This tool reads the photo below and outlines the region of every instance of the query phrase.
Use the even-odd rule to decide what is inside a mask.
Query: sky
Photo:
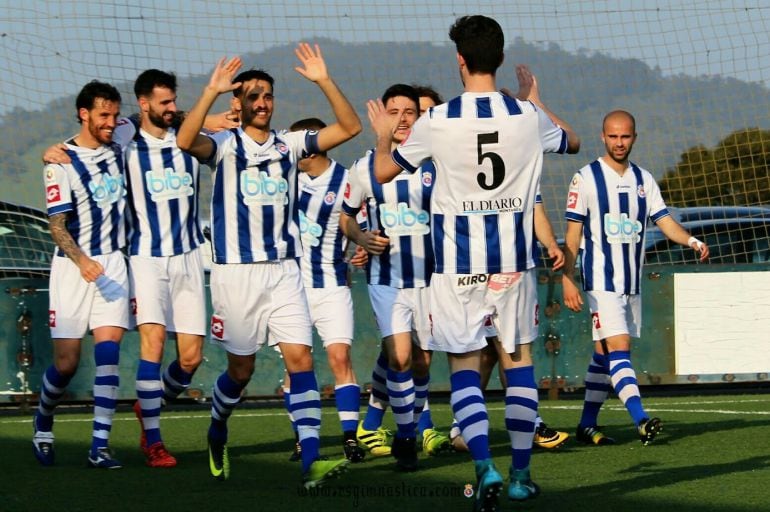
[[[770,1],[679,1],[657,2],[649,0],[584,1],[580,0],[547,1],[519,0],[515,2],[432,0],[395,0],[388,2],[337,0],[288,0],[281,2],[182,0],[99,0],[37,0],[22,3],[15,0],[0,0],[0,115],[16,107],[40,110],[53,99],[79,91],[84,75],[112,81],[132,81],[138,72],[149,67],[172,68],[181,76],[207,73],[219,56],[256,52],[278,45],[321,37],[353,43],[426,41],[439,45],[448,44],[447,29],[457,16],[477,13],[495,17],[503,26],[508,42],[517,37],[545,47],[553,43],[570,52],[602,52],[617,58],[637,58],[667,75],[720,75],[770,86]]]

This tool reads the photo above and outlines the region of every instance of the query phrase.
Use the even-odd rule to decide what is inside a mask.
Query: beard
[[[159,128],[166,129],[172,126],[177,116],[174,114],[168,118],[165,115],[165,113],[159,114],[151,110],[148,113],[148,118],[151,124]]]

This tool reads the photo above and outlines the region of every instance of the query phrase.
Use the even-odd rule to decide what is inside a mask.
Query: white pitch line
[[[648,405],[645,409],[651,412],[688,413],[758,416],[770,415],[770,411],[746,411],[723,409],[686,409],[652,407]],[[764,402],[770,402],[770,397],[766,400],[758,399],[737,400],[680,402],[673,404],[679,406],[685,405],[738,404]],[[286,416],[285,411],[271,412],[245,412],[237,411],[233,414],[233,418],[280,417]],[[200,419],[206,419],[210,417],[208,410],[197,414],[165,414],[161,416],[164,421],[175,420]],[[564,405],[540,404],[540,410],[582,410],[582,402],[572,405]],[[93,418],[67,418],[60,415],[56,417],[56,423],[71,423],[92,422]],[[31,422],[31,417],[27,416],[23,418],[6,419],[0,420],[0,425],[7,424],[22,424]],[[625,410],[624,406],[605,404],[604,409],[617,412]],[[133,415],[127,415],[123,417],[115,417],[113,422],[128,421],[137,421]],[[324,408],[322,415],[338,415],[336,410]],[[491,411],[503,411],[505,407],[487,407]],[[446,405],[442,404],[432,408],[440,409]]]

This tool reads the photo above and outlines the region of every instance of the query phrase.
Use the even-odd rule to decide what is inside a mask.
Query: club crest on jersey
[[[46,182],[53,182],[55,177],[55,174],[52,168],[47,168],[45,172],[45,176]]]
[[[117,202],[127,194],[124,186],[123,177],[119,175],[115,176],[105,173],[101,173],[97,176],[95,176],[88,186],[92,199],[96,202],[99,207],[104,208],[112,204]]]
[[[432,184],[433,177],[431,173],[429,172],[423,172],[422,175],[422,182],[423,186],[428,187],[430,187]]]
[[[193,178],[191,174],[185,171],[177,172],[172,168],[166,168],[160,173],[150,170],[144,172],[146,186],[151,195],[151,199],[156,202],[174,199],[180,199],[194,194],[193,186]]]
[[[212,315],[211,320],[211,325],[210,330],[212,336],[220,340],[224,339],[224,319],[215,315]]]
[[[572,209],[576,208],[578,200],[578,193],[576,192],[569,192],[568,195],[567,203],[567,207],[568,209]]]
[[[249,206],[254,205],[267,205],[280,206],[288,204],[288,195],[289,186],[287,180],[281,176],[273,177],[262,171],[253,168],[249,168],[241,173],[240,182],[240,190],[243,197],[243,203]]]
[[[427,235],[430,231],[429,225],[430,217],[428,212],[418,208],[410,208],[407,203],[401,202],[396,205],[385,203],[380,206],[380,216],[382,224],[386,232],[388,237],[399,236]]]
[[[333,205],[336,201],[336,197],[337,199],[336,193],[332,191],[328,191],[330,192],[327,192],[324,198],[324,203],[327,205]]]
[[[56,185],[51,185],[46,188],[46,200],[48,204],[57,202],[61,201],[61,197],[60,188],[58,184]]]
[[[288,154],[289,150],[288,146],[285,144],[281,142],[277,142],[275,145],[276,150],[282,155],[284,155]]]
[[[637,189],[637,193],[638,197],[643,198],[645,198],[646,194],[643,185],[638,185]]]
[[[56,327],[56,311],[54,310],[49,310],[48,315],[48,321],[49,327]]]

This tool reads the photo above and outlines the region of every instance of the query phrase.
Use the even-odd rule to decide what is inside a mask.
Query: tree
[[[758,128],[746,128],[734,132],[727,136],[712,150],[699,146],[693,147],[681,155],[680,161],[673,170],[667,171],[660,183],[660,188],[668,204],[672,206],[757,205],[770,204],[770,130],[762,130]]]

